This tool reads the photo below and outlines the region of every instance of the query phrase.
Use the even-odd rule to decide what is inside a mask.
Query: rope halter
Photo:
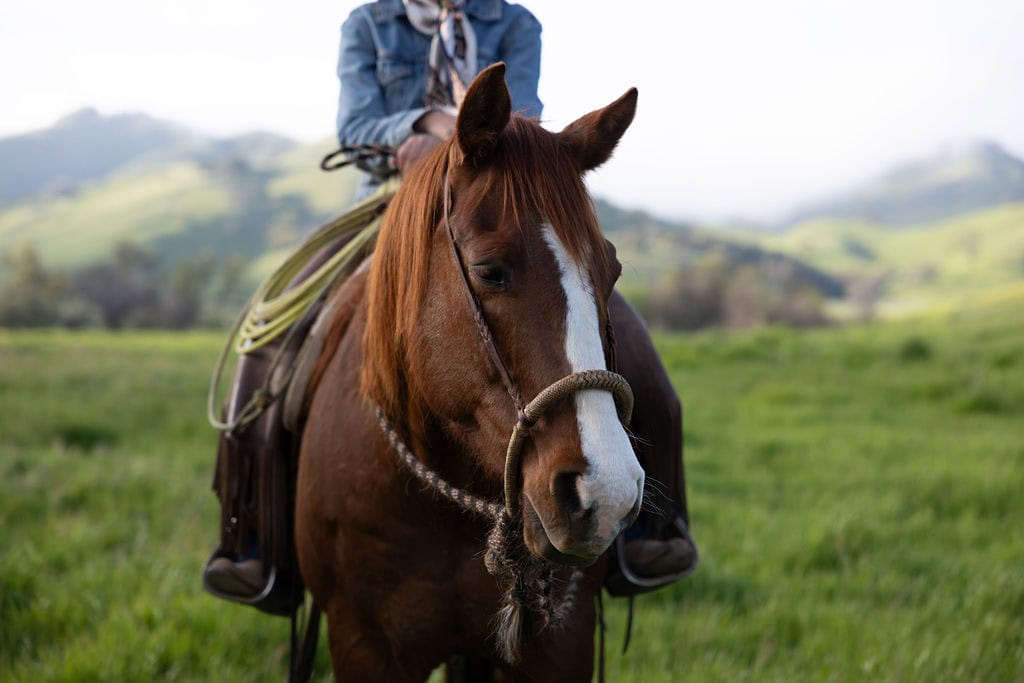
[[[505,509],[510,518],[518,513],[521,484],[521,459],[526,440],[537,421],[547,413],[550,408],[562,400],[585,390],[601,390],[611,392],[615,400],[618,416],[623,425],[627,425],[631,418],[634,399],[630,386],[624,377],[611,371],[594,369],[574,373],[558,380],[543,390],[527,405],[520,412],[518,421],[512,432],[506,454],[504,478]]]
[[[508,369],[497,347],[479,301],[473,291],[457,245],[451,218],[451,191],[449,177],[450,170],[445,170],[443,195],[443,219],[451,252],[462,281],[471,313],[487,356],[497,371],[517,411],[518,420],[512,432],[506,454],[504,474],[505,513],[513,519],[519,510],[519,494],[521,487],[521,468],[522,452],[532,427],[555,403],[584,390],[599,390],[611,392],[616,401],[618,416],[623,425],[628,425],[632,413],[633,395],[627,380],[617,373],[602,369],[594,369],[576,372],[558,380],[543,390],[527,405],[524,401],[520,390]]]

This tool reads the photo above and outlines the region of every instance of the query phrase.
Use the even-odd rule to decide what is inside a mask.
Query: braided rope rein
[[[518,662],[526,635],[532,631],[531,614],[540,616],[539,628],[562,625],[575,607],[584,573],[578,569],[573,570],[563,590],[559,593],[561,581],[554,575],[560,566],[530,553],[523,544],[522,521],[518,506],[522,449],[531,429],[554,404],[585,390],[603,390],[613,394],[620,420],[628,425],[633,405],[633,395],[627,381],[619,375],[605,370],[590,370],[572,374],[555,382],[544,390],[523,409],[512,433],[506,455],[505,478],[505,505],[489,501],[451,484],[415,456],[402,440],[380,407],[375,408],[376,418],[383,434],[403,465],[427,487],[466,511],[492,520],[484,559],[487,570],[504,586],[503,604],[496,616],[498,644],[504,659],[510,663]]]
[[[409,469],[412,474],[430,489],[441,495],[465,510],[492,519],[499,517],[504,510],[500,504],[488,501],[469,492],[452,485],[416,457],[405,444],[386,416],[383,410],[378,406],[375,410],[378,423],[383,433],[402,463]]]
[[[486,500],[451,484],[417,458],[399,436],[379,405],[375,410],[378,425],[401,463],[425,486],[466,511],[491,520],[492,527],[488,535],[485,563],[486,569],[504,585],[503,603],[496,616],[497,643],[505,660],[510,663],[518,661],[525,635],[530,626],[527,615],[535,611],[541,618],[540,628],[562,625],[575,608],[584,573],[578,569],[573,570],[567,583],[553,575],[560,567],[530,554],[522,543],[521,524],[508,516],[503,505]],[[556,592],[562,583],[566,584],[560,595]]]

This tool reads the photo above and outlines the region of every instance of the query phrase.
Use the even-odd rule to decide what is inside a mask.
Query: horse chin
[[[548,534],[539,515],[527,496],[522,496],[523,504],[523,534],[525,547],[533,554],[557,564],[583,567],[592,565],[604,551],[604,547],[595,554],[580,554],[563,552],[555,547]]]

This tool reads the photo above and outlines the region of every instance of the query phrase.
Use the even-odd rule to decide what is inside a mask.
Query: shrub
[[[915,336],[907,339],[900,346],[898,355],[901,360],[910,362],[925,361],[931,358],[932,354],[932,349],[929,343],[925,339]]]

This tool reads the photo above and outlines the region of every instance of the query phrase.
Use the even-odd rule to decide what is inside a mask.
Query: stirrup
[[[218,558],[227,555],[216,547],[204,565],[202,573],[202,580],[204,589],[215,597],[237,603],[251,606],[271,614],[282,616],[291,616],[298,604],[302,602],[303,592],[300,587],[297,591],[285,581],[279,580],[277,568],[272,565],[263,589],[250,596],[225,592],[217,589],[208,582],[208,572],[213,561]]]
[[[605,589],[614,597],[629,597],[653,591],[680,580],[692,574],[699,564],[699,550],[684,521],[677,515],[673,522],[681,537],[689,541],[694,550],[694,560],[687,568],[679,572],[653,577],[643,577],[636,574],[628,564],[625,549],[625,533],[619,535],[614,542],[612,555],[609,565],[609,572],[604,584]]]

